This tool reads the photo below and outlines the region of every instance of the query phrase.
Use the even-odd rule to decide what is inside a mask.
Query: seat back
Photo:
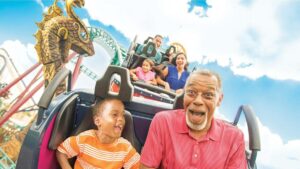
[[[59,112],[56,117],[50,140],[48,146],[48,148],[52,150],[56,150],[60,143],[61,143],[68,137],[72,135],[76,135],[83,131],[90,129],[96,129],[96,126],[94,124],[92,114],[92,108],[90,108],[84,113],[82,121],[78,124],[77,128],[75,125],[76,111],[77,102],[79,95],[75,94],[66,101],[62,106]],[[129,79],[129,73],[127,69],[122,67],[110,66],[102,78],[96,82],[95,93],[96,100],[100,101],[108,97],[112,97],[120,100],[124,102],[128,102],[131,101],[133,93],[133,88],[131,84],[132,83],[128,83]],[[125,114],[125,118],[126,124],[122,136],[130,141],[134,146],[134,140],[133,142],[134,134],[134,129],[131,115],[128,111]],[[117,95],[113,95],[109,94],[109,90],[110,80],[111,77],[114,73],[119,74],[121,78],[121,82],[120,89],[121,92]]]
[[[147,58],[155,57],[157,52],[156,49],[155,44],[152,42],[148,42],[146,46],[143,47],[141,55],[142,56],[149,57]]]
[[[56,150],[60,143],[62,143],[65,139],[71,135],[73,129],[74,129],[75,116],[76,102],[77,104],[78,95],[76,94],[69,98],[62,106],[59,112],[56,117],[54,126],[52,132],[50,140],[48,146],[49,149]]]
[[[91,129],[97,129],[97,127],[94,123],[93,120],[93,116],[92,109],[89,110],[91,111],[86,112],[82,121],[79,125],[71,134],[72,135],[77,135],[82,132]],[[134,133],[131,131],[134,131],[133,122],[133,120],[130,112],[126,111],[125,112],[124,114],[125,118],[125,125],[122,133],[122,137],[126,139],[133,145],[134,145]]]
[[[181,94],[177,96],[176,97],[174,101],[173,108],[174,109],[183,109],[184,108],[183,103],[184,93]]]
[[[149,42],[153,41],[153,37],[149,37],[142,43],[147,44]]]
[[[115,98],[121,100],[125,105],[130,102],[131,102],[133,95],[134,89],[130,81],[129,73],[128,69],[121,67],[114,66],[110,65],[107,69],[105,73],[101,79],[97,80],[95,87],[95,94],[96,102],[100,101],[106,98]],[[133,119],[130,112],[126,111],[125,112],[125,119],[126,123],[124,129],[122,133],[122,137],[123,137],[129,141],[130,141],[133,146],[137,149],[136,145],[134,143],[135,138],[135,134],[133,122]],[[112,93],[108,90],[110,90],[110,83],[111,79],[114,75],[115,74],[121,75],[120,76],[121,80],[119,93]],[[93,124],[92,117],[91,113],[87,115],[86,119],[87,118],[82,125],[78,127],[78,131],[77,133],[85,128],[90,125]],[[86,123],[87,121],[87,124],[83,124]],[[80,128],[82,127],[83,129]]]
[[[124,102],[129,102],[132,100],[134,89],[130,81],[130,78],[128,69],[122,67],[114,66],[112,66],[112,65],[108,67],[105,73],[101,79],[97,80],[95,87],[95,94],[96,100],[101,100],[109,97],[118,99]],[[114,74],[116,74],[120,75],[121,81],[120,88],[120,92],[114,94],[110,93],[110,85],[111,79]]]

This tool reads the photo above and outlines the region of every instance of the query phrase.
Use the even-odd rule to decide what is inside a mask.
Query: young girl
[[[138,67],[130,70],[130,75],[134,81],[140,80],[144,81],[149,84],[156,85],[157,85],[157,83],[155,77],[155,73],[151,71],[153,66],[154,66],[154,62],[153,61],[149,59],[145,59],[143,62],[142,67]]]

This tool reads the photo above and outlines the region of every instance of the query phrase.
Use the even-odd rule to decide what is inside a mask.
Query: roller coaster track
[[[115,39],[108,33],[102,29],[101,28],[89,27],[90,37],[93,41],[103,47],[108,53],[111,58],[112,58],[111,65],[116,65],[120,66],[127,54],[127,50],[119,45]],[[84,65],[80,65],[80,72],[84,73],[86,75],[93,80],[96,80],[100,78],[100,77],[86,66]],[[76,64],[76,58],[71,59],[71,63]]]
[[[114,38],[108,33],[102,29],[93,27],[89,27],[90,35],[91,39],[102,46],[109,52],[110,56],[112,56],[112,60],[111,64],[120,66],[120,65],[123,61],[125,58],[127,54],[127,50],[120,46]]]

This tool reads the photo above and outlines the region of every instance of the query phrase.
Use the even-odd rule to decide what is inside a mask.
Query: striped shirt
[[[198,141],[189,135],[189,129],[186,124],[185,117],[185,112],[182,110],[172,110],[170,111],[164,111],[156,114],[151,123],[146,142],[141,155],[141,163],[149,167],[157,168],[160,166],[165,169],[246,169],[247,165],[245,153],[245,145],[243,135],[243,133],[235,127],[220,120],[214,119],[212,121],[211,127],[206,135]]]
[[[115,142],[111,144],[104,144],[100,143],[97,137],[96,138],[95,130],[89,130],[79,134],[78,136],[74,136],[70,137],[60,144],[57,150],[66,155],[70,158],[77,156],[75,164],[74,169],[119,169],[123,167],[125,169],[135,169],[139,168],[139,164],[140,156],[132,146],[129,141],[121,137]]]

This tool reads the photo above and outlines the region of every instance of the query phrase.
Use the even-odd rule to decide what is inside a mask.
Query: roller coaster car
[[[133,41],[132,41],[128,51],[127,57],[126,58],[122,65],[124,67],[131,69],[135,68],[140,65],[142,65],[143,60],[147,58],[156,57],[154,56],[158,53],[156,52],[160,52],[162,56],[161,63],[156,63],[156,65],[169,60],[169,56],[173,53],[176,53],[176,47],[171,45],[165,51],[163,50],[157,51],[155,45],[152,41],[153,39],[152,37],[148,37],[144,42],[144,44],[140,44],[136,42],[137,38],[137,35]]]
[[[150,58],[155,56],[158,51],[156,50],[155,45],[152,41],[154,39],[151,37],[149,37],[145,40],[143,45],[141,44],[136,43],[137,37],[137,35],[131,44],[128,51],[127,56],[121,66],[129,69],[133,69],[141,65],[142,65],[142,63],[146,58]],[[173,103],[176,96],[176,93],[169,91],[164,90],[163,88],[137,81],[138,82],[131,82],[134,86],[134,90],[135,96],[141,96],[149,99],[162,101],[163,102],[169,103]],[[163,59],[162,57],[162,62],[167,61],[170,59],[168,58],[172,53],[176,52],[176,47],[174,46],[170,46],[165,52],[161,52]],[[118,80],[114,80],[116,81],[113,81],[115,87],[113,88],[115,91],[119,90],[118,84],[119,86],[119,84]],[[160,74],[160,70],[156,69],[155,70],[156,74]]]
[[[82,90],[68,91],[52,99],[56,89],[59,84],[63,80],[69,75],[69,83],[71,72],[64,68],[56,75],[54,79],[45,90],[38,104],[39,108],[37,120],[34,122],[25,138],[17,162],[17,169],[55,169],[59,167],[55,154],[56,149],[60,143],[68,137],[89,129],[94,128],[92,117],[91,107],[96,101],[100,101],[107,97],[113,97],[122,100],[125,105],[126,113],[126,124],[122,136],[130,141],[135,148],[140,152],[145,142],[150,123],[156,112],[183,107],[183,96],[176,97],[174,104],[165,103],[153,100],[148,100],[138,97],[133,96],[134,89],[129,79],[129,71],[125,68],[113,66],[109,66],[103,77],[96,82],[95,91]],[[244,112],[247,122],[249,133],[249,151],[247,151],[248,156],[249,168],[255,168],[255,163],[257,151],[260,150],[260,138],[255,116],[251,109],[247,106],[241,106],[233,124],[236,125],[239,120],[240,112]],[[110,80],[114,74],[119,74],[121,80],[119,93],[114,93],[110,91]]]

